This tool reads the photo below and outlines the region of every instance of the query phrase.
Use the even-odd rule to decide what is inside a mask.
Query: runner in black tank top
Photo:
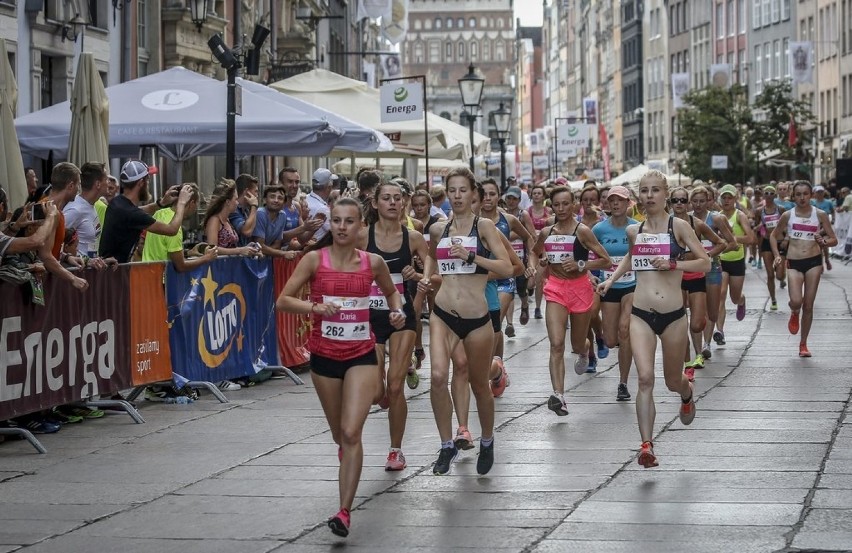
[[[385,377],[385,351],[389,354],[386,393],[379,397],[380,406],[389,408],[390,450],[385,468],[390,471],[403,470],[406,464],[401,448],[407,416],[407,406],[403,390],[413,349],[418,309],[422,303],[422,298],[412,298],[405,284],[405,280],[418,280],[423,277],[415,270],[413,260],[414,254],[424,259],[429,253],[421,233],[411,231],[399,223],[400,211],[403,207],[402,190],[398,184],[388,183],[377,186],[372,203],[373,208],[368,215],[369,226],[360,232],[360,245],[369,252],[379,254],[388,265],[394,285],[404,301],[402,310],[405,316],[405,324],[399,329],[392,328],[388,323],[390,312],[382,298],[374,288],[370,295],[370,322],[376,336],[376,351],[379,363],[378,377],[383,390]]]

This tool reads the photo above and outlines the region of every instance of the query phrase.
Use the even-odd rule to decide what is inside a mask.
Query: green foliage
[[[813,125],[816,120],[807,103],[793,98],[790,81],[780,81],[767,84],[752,106],[748,105],[746,90],[742,85],[735,85],[729,89],[710,86],[689,92],[684,98],[685,107],[679,113],[678,150],[684,157],[682,172],[696,178],[718,180],[726,182],[743,182],[754,175],[757,168],[757,156],[762,152],[781,150],[781,158],[802,161],[804,157],[801,145],[809,143]],[[794,150],[788,146],[788,133],[791,113],[797,124],[798,144]],[[724,171],[710,169],[713,155],[728,155],[728,169]],[[760,110],[765,116],[756,121],[754,115],[755,110]]]

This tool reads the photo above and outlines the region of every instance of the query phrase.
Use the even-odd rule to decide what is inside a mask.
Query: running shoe
[[[454,446],[452,447],[443,447],[440,452],[438,458],[433,466],[433,475],[444,475],[449,473],[452,463],[458,455],[458,449]]]
[[[705,343],[702,349],[701,354],[705,360],[711,359],[712,358],[712,354],[711,347],[709,343]]]
[[[688,378],[689,382],[694,382],[695,378],[695,368],[692,366],[687,366],[684,370],[684,375]]]
[[[540,308],[535,308],[534,311],[534,318],[537,319],[541,319],[543,318],[542,313]]]
[[[607,347],[602,339],[597,339],[597,357],[600,359],[606,359],[609,354],[609,348]]]
[[[466,426],[459,426],[454,440],[454,444],[457,450],[468,450],[474,448],[473,440],[471,434]]]
[[[501,357],[494,356],[492,363],[492,370],[495,366],[499,368],[499,374],[497,378],[490,381],[491,389],[492,393],[495,398],[498,398],[502,396],[508,384],[508,375]]]
[[[425,359],[426,355],[425,354],[425,350],[422,348],[415,348],[414,353],[416,360],[416,369],[418,370],[422,367],[422,363]]]
[[[686,403],[682,402],[679,415],[682,424],[689,425],[695,419],[696,409],[694,399],[694,387],[691,382],[689,386],[691,392],[689,401]]]
[[[549,397],[547,404],[548,408],[552,411],[558,416],[566,416],[569,414],[566,403],[563,396],[560,394],[554,394]]]
[[[419,386],[420,378],[415,368],[413,367],[409,367],[406,378],[406,382],[407,386],[411,389],[415,389]]]
[[[616,397],[617,401],[626,401],[631,398],[631,394],[630,394],[626,383],[619,383],[617,390],[617,395]]]
[[[749,257],[749,259],[748,263],[753,267],[754,267],[756,262],[754,257]]]
[[[825,262],[826,269],[827,271],[831,271],[833,267],[832,266],[831,261],[828,259],[826,259]]]
[[[33,418],[20,421],[10,420],[10,426],[28,430],[34,434],[49,434],[58,432],[61,428],[61,424],[58,422],[53,422],[45,418]]]
[[[581,375],[585,373],[587,368],[589,365],[589,358],[585,355],[581,354],[577,354],[576,358],[574,362],[574,369],[576,374]]]
[[[736,313],[736,319],[741,322],[744,318],[746,313],[746,300],[745,296],[742,296],[742,303],[737,306]]]
[[[778,308],[777,301],[772,301],[770,307],[770,311],[777,311]]]
[[[692,360],[691,366],[694,368],[699,369],[703,369],[705,365],[705,360],[703,355],[699,353],[693,361]]]
[[[788,324],[788,330],[790,334],[794,335],[798,334],[800,327],[799,316],[799,312],[792,312],[789,319]]]
[[[491,444],[487,446],[481,446],[477,461],[476,471],[480,475],[486,475],[491,469],[494,462],[494,441],[492,440]]]
[[[804,358],[808,358],[812,357],[812,355],[809,351],[807,345],[804,343],[800,343],[799,350],[799,356]]]
[[[522,307],[521,310],[520,314],[519,321],[522,326],[524,326],[528,323],[529,319],[529,311],[528,307]]]
[[[385,467],[385,471],[400,471],[405,469],[407,465],[403,454],[401,450],[391,450],[388,455],[387,460]]]
[[[757,263],[757,267],[755,267],[759,270],[764,268],[763,267],[762,259],[758,259]]]
[[[717,345],[718,346],[725,345],[726,343],[724,333],[720,331],[717,331],[713,333],[713,339]]]
[[[589,357],[588,360],[588,365],[584,373],[588,373],[592,374],[596,373],[596,369],[598,361],[597,357]]]
[[[79,405],[64,405],[57,408],[59,412],[65,415],[69,415],[75,417],[81,417],[84,419],[93,419],[105,417],[105,412],[102,410]]]
[[[351,522],[351,517],[349,509],[341,509],[338,513],[329,519],[327,523],[333,534],[342,537],[347,537],[349,533],[349,529]]]
[[[642,465],[645,468],[649,468],[658,466],[658,462],[654,454],[652,442],[648,441],[649,442],[643,442],[640,448],[640,452],[638,456],[638,464]]]
[[[513,324],[508,324],[505,329],[505,336],[509,338],[511,338],[515,337],[515,330]]]
[[[785,289],[787,285],[786,280],[787,279],[781,279],[779,283],[779,285],[781,289]]]
[[[83,421],[85,417],[62,412],[58,407],[54,407],[45,418],[48,422],[63,424],[68,424],[79,423]]]

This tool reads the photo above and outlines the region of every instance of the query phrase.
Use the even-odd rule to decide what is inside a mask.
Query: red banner
[[[608,136],[603,125],[602,121],[599,125],[599,137],[601,145],[601,150],[604,166],[604,182],[610,182],[611,173],[610,160],[608,144]]]
[[[310,318],[304,315],[288,314],[277,312],[277,321],[278,344],[281,362],[285,366],[292,368],[308,363],[310,355],[306,348],[311,327]],[[280,258],[274,260],[275,295],[276,299],[281,292],[286,282],[293,273],[298,261],[290,261]],[[307,299],[307,289],[303,296]]]

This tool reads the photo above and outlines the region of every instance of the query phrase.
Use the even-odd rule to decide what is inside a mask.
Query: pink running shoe
[[[351,517],[349,509],[342,508],[338,513],[329,519],[327,523],[333,534],[342,537],[347,537],[349,533],[349,529],[351,522]]]
[[[400,471],[405,469],[407,465],[403,454],[401,450],[393,450],[389,452],[386,463],[385,468],[386,471]]]

